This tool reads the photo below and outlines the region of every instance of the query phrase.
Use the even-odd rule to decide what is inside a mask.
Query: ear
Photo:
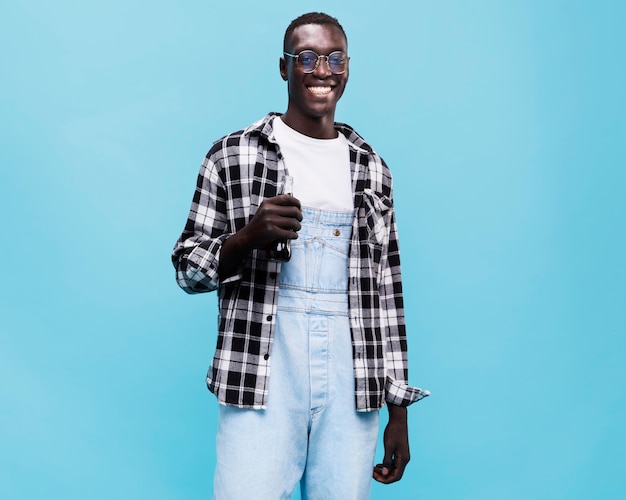
[[[287,81],[288,77],[287,66],[287,62],[284,56],[279,59],[279,66],[280,74],[283,80]]]

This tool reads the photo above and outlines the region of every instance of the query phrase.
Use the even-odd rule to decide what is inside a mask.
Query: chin
[[[325,106],[323,107],[313,107],[306,110],[305,113],[309,117],[317,119],[322,119],[330,116],[334,117],[335,110],[335,106]]]

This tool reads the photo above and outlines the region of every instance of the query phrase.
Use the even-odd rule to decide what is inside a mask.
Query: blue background
[[[60,0],[56,2],[12,2],[2,7],[0,26],[0,194],[2,285],[0,292],[0,497],[10,499],[208,499],[214,462],[216,403],[203,384],[215,343],[215,295],[186,296],[176,285],[168,255],[185,222],[200,162],[213,140],[261,117],[265,112],[286,110],[286,88],[277,71],[284,29],[295,16],[314,9],[337,16],[349,35],[352,76],[335,118],[348,122],[376,147],[392,168],[401,238],[410,342],[410,382],[431,390],[433,395],[409,409],[412,459],[403,481],[389,487],[374,485],[373,498],[474,499],[626,498],[626,367],[625,110],[626,3],[619,1],[482,1],[316,2]]]

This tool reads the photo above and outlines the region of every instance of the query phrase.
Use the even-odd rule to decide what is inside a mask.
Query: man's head
[[[284,55],[280,60],[280,73],[283,79],[288,82],[289,105],[284,117],[285,122],[297,130],[315,136],[314,128],[324,126],[327,133],[333,122],[336,104],[343,93],[348,77],[347,39],[343,29],[336,19],[322,13],[309,13],[296,18],[286,30],[284,41]]]

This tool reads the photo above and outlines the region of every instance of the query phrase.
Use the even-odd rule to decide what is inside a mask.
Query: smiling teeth
[[[314,94],[318,96],[328,95],[331,91],[333,89],[329,86],[322,87],[318,86],[310,86],[312,87],[308,87],[308,90]]]

